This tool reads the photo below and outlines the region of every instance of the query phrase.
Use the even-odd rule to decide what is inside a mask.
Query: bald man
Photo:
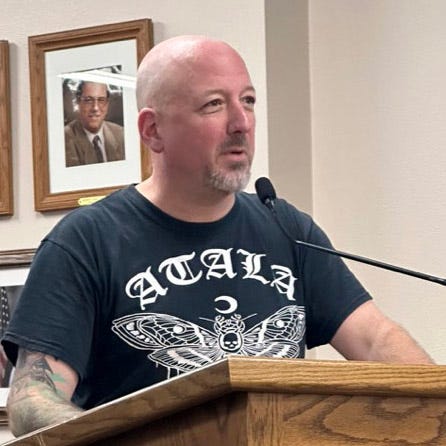
[[[367,292],[338,257],[298,249],[285,238],[268,211],[255,195],[242,192],[249,180],[254,148],[256,92],[242,57],[227,43],[199,36],[184,36],[164,41],[149,52],[139,67],[137,80],[138,124],[141,138],[151,152],[153,172],[149,179],[124,189],[91,206],[70,212],[44,239],[36,255],[28,279],[2,345],[17,368],[7,404],[12,432],[19,434],[75,416],[80,412],[179,374],[205,366],[230,354],[268,356],[278,358],[303,358],[307,349],[330,342],[345,358],[396,362],[431,363],[430,358],[405,331],[381,313]],[[329,239],[310,217],[280,199],[275,209],[294,237],[330,248]]]

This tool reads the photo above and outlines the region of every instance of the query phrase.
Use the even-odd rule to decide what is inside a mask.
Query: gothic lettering
[[[258,274],[261,269],[261,258],[267,256],[264,254],[259,254],[251,253],[242,249],[240,249],[236,252],[245,255],[246,260],[241,262],[242,265],[246,273],[243,277],[243,279],[252,279],[260,281],[264,285],[270,282],[262,276]]]
[[[219,279],[225,276],[231,278],[235,278],[236,274],[233,269],[231,256],[230,255],[232,248],[227,250],[223,249],[209,249],[204,251],[201,256],[201,260],[204,265],[208,267],[208,271],[206,275],[206,279],[209,280],[212,276]]]
[[[194,264],[195,271],[192,267],[193,261],[197,256],[195,252],[166,259],[159,265],[158,272],[164,275],[168,283],[178,286],[186,286],[199,282],[205,276],[206,280],[227,278],[232,279],[237,276],[234,265],[234,260],[231,255],[232,249],[223,249],[216,248],[203,251],[200,256],[201,266],[196,260]],[[291,268],[279,265],[271,265],[270,271],[266,270],[265,265],[262,265],[263,258],[267,258],[267,254],[257,254],[240,249],[236,252],[244,257],[240,262],[245,274],[238,280],[255,280],[264,285],[268,285],[287,297],[289,301],[294,301],[295,283],[297,279],[293,276]],[[149,266],[144,272],[138,273],[127,282],[125,291],[129,298],[136,298],[140,300],[141,309],[144,310],[146,305],[156,302],[158,296],[165,296],[170,288],[163,287]]]
[[[151,271],[150,265],[145,272],[139,273],[137,274],[127,282],[125,292],[131,298],[139,298],[141,309],[145,311],[145,305],[153,303],[157,300],[158,295],[165,296],[167,292],[168,288],[163,288]]]
[[[288,268],[283,266],[277,265],[272,265],[271,268],[275,277],[275,279],[271,282],[271,286],[276,288],[281,294],[286,294],[288,300],[294,301],[294,283],[297,279],[292,275],[292,271]]]
[[[202,274],[202,270],[196,275],[194,276],[190,268],[189,263],[195,256],[195,252],[188,255],[183,255],[167,259],[159,265],[159,271],[162,272],[165,268],[166,272],[166,279],[173,284],[183,286],[192,284],[196,282],[201,279]]]

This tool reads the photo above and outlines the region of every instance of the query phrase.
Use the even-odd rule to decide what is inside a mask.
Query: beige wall
[[[446,208],[443,201],[446,196],[446,29],[444,22],[446,3],[442,0],[310,0],[310,54],[312,107],[313,199],[314,216],[328,232],[338,248],[441,276],[446,276],[445,258],[446,254]],[[446,363],[445,335],[446,289],[442,286],[357,264],[350,264],[386,312],[408,328],[440,363]]]
[[[308,1],[284,0],[277,1],[265,0],[268,103],[269,173],[278,195],[287,199],[304,211],[312,213],[312,176],[311,127],[308,28]]]

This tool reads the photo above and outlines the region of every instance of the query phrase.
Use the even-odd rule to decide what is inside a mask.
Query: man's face
[[[108,111],[108,105],[107,88],[105,84],[86,82],[83,86],[81,98],[78,98],[79,115],[79,119],[85,129],[93,133],[97,133],[100,129]]]
[[[255,116],[254,112],[255,92],[245,65],[238,55],[228,48],[220,46],[201,51],[201,57],[196,58],[176,70],[176,77],[169,84],[172,89],[168,97],[168,103],[161,108],[158,130],[163,142],[163,155],[170,174],[182,177],[186,180],[227,192],[234,192],[244,188],[249,178],[254,149]]]

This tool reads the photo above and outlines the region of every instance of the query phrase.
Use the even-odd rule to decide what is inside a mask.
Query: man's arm
[[[332,346],[347,359],[401,363],[424,364],[433,364],[433,360],[428,355],[404,329],[384,315],[372,301],[368,301],[357,308],[340,326],[331,342]]]
[[[8,397],[7,406],[10,429],[15,436],[19,436],[45,426],[72,418],[84,411],[78,407],[69,402],[78,383],[78,377],[75,371],[65,363],[43,353],[28,351],[20,348],[16,366]]]

